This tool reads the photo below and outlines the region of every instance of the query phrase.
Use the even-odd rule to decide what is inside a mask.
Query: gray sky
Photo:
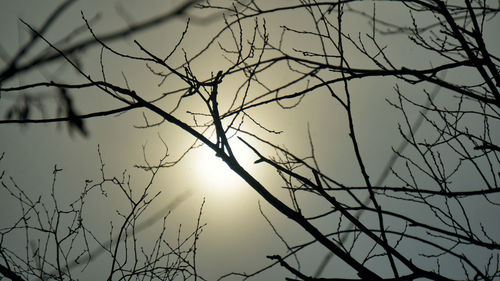
[[[141,187],[148,181],[147,173],[135,168],[134,164],[143,164],[143,145],[149,161],[158,161],[165,151],[160,136],[168,144],[170,159],[177,159],[193,141],[192,137],[169,124],[147,129],[134,128],[145,124],[141,109],[116,116],[91,119],[86,122],[91,136],[84,138],[75,131],[71,137],[65,124],[51,124],[20,126],[0,124],[0,152],[5,152],[0,168],[31,196],[49,196],[52,182],[54,165],[64,170],[58,175],[56,189],[62,201],[76,198],[88,179],[96,180],[100,177],[98,151],[99,144],[107,175],[120,176],[125,169],[132,177],[134,185]],[[251,272],[269,263],[265,255],[286,254],[286,249],[260,213],[258,207],[259,198],[253,190],[236,177],[204,147],[190,153],[175,167],[164,169],[157,176],[152,191],[161,193],[145,216],[151,216],[177,196],[189,190],[191,196],[173,211],[167,220],[169,237],[175,237],[180,223],[186,234],[193,229],[202,201],[206,201],[201,221],[207,224],[201,236],[198,255],[199,273],[210,281],[228,272]],[[270,129],[285,131],[279,135],[268,134],[248,123],[248,128],[253,129],[300,155],[309,154],[308,126],[314,142],[319,164],[323,171],[353,185],[362,184],[355,164],[346,129],[345,117],[326,92],[319,91],[304,99],[299,107],[291,111],[281,111],[277,105],[266,106],[252,115]],[[368,170],[375,181],[391,155],[391,147],[399,144],[397,125],[401,115],[384,100],[394,98],[394,79],[373,80],[351,83],[358,137]],[[83,24],[81,10],[88,19],[102,15],[93,27],[97,34],[128,25],[127,21],[137,22],[175,7],[180,1],[95,1],[78,1],[56,23],[46,36],[54,42]],[[9,57],[29,36],[19,17],[37,28],[60,1],[15,1],[1,0],[0,29],[1,46]],[[141,89],[141,95],[151,98],[160,95],[179,81],[170,81],[159,86],[160,80],[152,75],[143,63],[134,63],[105,51],[103,58],[107,79],[124,86],[123,73],[133,89]],[[110,46],[122,52],[136,55],[141,54],[131,40],[136,39],[153,52],[164,55],[172,49],[184,30],[184,19],[176,19],[151,30],[114,43]],[[115,209],[124,208],[120,196],[103,198],[96,195],[93,201],[89,200],[88,219],[98,234],[107,236],[110,221],[117,218]],[[56,62],[12,81],[1,87],[46,80],[80,82],[85,81],[67,63]],[[232,142],[238,158],[260,180],[271,186],[271,191],[282,198],[287,198],[287,192],[280,189],[282,184],[272,168],[251,164],[257,158],[235,138]],[[219,20],[210,25],[192,23],[183,46],[188,55],[192,55],[208,42],[223,23]],[[84,90],[75,95],[76,108],[83,114],[102,108],[114,108],[119,104],[93,90]],[[266,203],[261,202],[264,210],[291,245],[309,240],[311,238],[296,226],[274,211]],[[429,65],[431,58],[423,59],[418,51],[406,47],[404,39],[394,36],[387,39],[391,53],[401,64],[409,62],[418,66]],[[305,29],[310,27],[310,20],[304,16],[284,13],[267,19],[272,42],[279,42],[280,25],[284,24]],[[222,55],[211,50],[193,65],[194,72],[201,78],[206,78],[227,66]],[[81,54],[84,70],[96,77],[102,78],[99,62],[100,48],[92,48]],[[1,228],[13,222],[12,210],[19,210],[17,203],[2,194],[0,198],[0,216]],[[302,255],[304,272],[312,273],[326,251],[319,246],[307,251]],[[286,49],[299,48],[320,49],[319,41],[289,38]],[[344,26],[356,36],[359,30],[367,32],[366,20],[348,19]],[[262,78],[270,84],[281,84],[294,76],[286,72],[277,71],[272,77]],[[303,207],[313,213],[326,206],[313,198],[305,197]],[[291,275],[277,267],[256,279],[268,280]],[[221,90],[229,97],[239,81],[237,77],[224,81]],[[0,100],[0,115],[17,98],[13,95],[3,94]],[[346,266],[332,260],[324,274],[342,271]],[[464,174],[456,177],[465,185],[475,183],[474,177]],[[145,232],[144,237],[152,237],[159,228],[158,224]],[[352,62],[361,65],[368,63],[352,53]],[[182,59],[182,52],[177,52],[171,63],[179,63]],[[325,222],[324,229],[334,229],[337,222]],[[96,278],[102,275],[99,270],[84,273]],[[40,95],[52,95],[51,89],[39,89]],[[481,209],[475,215],[480,217],[492,210]],[[43,50],[48,46],[40,41],[35,50]],[[54,99],[47,109],[48,114],[54,112]],[[161,106],[173,108],[168,99]],[[199,108],[195,101],[185,107]],[[155,120],[154,115],[145,112],[149,120]],[[249,23],[244,30],[250,32],[253,26]],[[387,9],[381,8],[380,13],[392,13]],[[500,233],[498,224],[493,232]],[[228,98],[220,103],[230,103]]]
[[[107,175],[119,177],[125,168],[131,175],[138,188],[142,188],[147,178],[147,174],[132,166],[142,163],[142,145],[146,145],[148,156],[155,162],[165,151],[159,139],[159,135],[167,141],[173,160],[194,140],[177,129],[167,126],[145,130],[134,129],[133,125],[143,125],[142,115],[138,111],[115,117],[91,119],[87,122],[91,137],[85,139],[77,133],[70,137],[65,125],[31,125],[27,126],[5,125],[0,128],[0,147],[5,156],[0,165],[27,193],[35,198],[40,194],[48,198],[52,181],[52,172],[55,165],[63,170],[58,177],[56,187],[61,200],[72,200],[82,191],[85,179],[99,179],[99,162],[97,148],[100,144]],[[199,272],[210,281],[228,272],[251,272],[269,263],[264,257],[269,254],[283,253],[283,248],[259,212],[255,193],[238,179],[208,151],[198,149],[175,167],[163,170],[158,176],[153,190],[163,192],[144,216],[151,215],[180,194],[189,191],[191,196],[173,211],[168,220],[168,233],[175,239],[180,224],[185,235],[193,231],[202,201],[206,201],[201,223],[208,223],[201,236],[198,255]],[[18,17],[35,26],[39,26],[50,12],[58,5],[59,1],[4,1],[1,11],[1,29],[2,45],[8,55],[12,55],[17,47],[27,40],[29,35]],[[101,18],[95,28],[98,34],[114,28],[126,26],[126,22],[118,16],[112,1],[79,1],[72,6],[47,35],[49,39],[55,40],[83,24],[80,11],[90,18],[100,14]],[[156,86],[159,80],[150,78],[144,64],[122,66],[123,62],[108,53],[105,57],[108,79],[121,78],[121,70],[130,78],[131,85],[157,94],[163,91]],[[109,230],[109,223],[114,217],[114,210],[118,208],[121,198],[117,196],[105,199],[97,197],[89,202],[88,219],[96,232],[105,235]],[[154,50],[172,48],[184,28],[183,20],[174,20],[166,25],[162,25],[155,30],[135,37]],[[136,22],[153,15],[163,13],[176,4],[162,1],[149,1],[139,4],[132,1],[119,1],[132,15]],[[21,84],[27,80],[42,81],[47,79],[62,80],[66,77],[80,81],[74,70],[63,62],[44,67],[43,74],[36,71],[11,84]],[[18,204],[8,197],[2,195],[1,214],[2,227],[11,223],[16,217],[8,215],[14,210],[20,211]],[[85,92],[92,97],[90,101],[85,97],[77,97],[79,111],[88,112],[99,106],[99,102],[110,102],[97,93]],[[90,73],[97,68],[99,49],[93,48],[84,53],[86,68]],[[131,52],[136,50],[131,40],[121,41],[114,45]],[[198,38],[200,27],[193,25],[195,35],[188,39],[195,43],[201,43],[209,38]],[[3,116],[7,103],[14,97],[5,95],[0,107]],[[86,271],[91,276],[99,280],[104,271],[100,268],[96,271]],[[159,230],[157,225],[143,237],[154,237]],[[212,179],[214,170],[199,165],[223,169]],[[47,47],[44,43],[39,42],[38,51]],[[250,162],[255,160],[248,154],[244,159]],[[124,69],[117,71],[112,70],[116,66]],[[137,74],[145,79],[134,79]],[[50,89],[43,94],[51,95]],[[276,274],[274,269],[268,276]],[[264,209],[270,210],[265,204]]]

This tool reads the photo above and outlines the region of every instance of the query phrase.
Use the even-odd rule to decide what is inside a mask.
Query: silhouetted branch
[[[21,48],[18,56],[0,76],[5,81],[52,60],[63,58],[85,82],[24,82],[17,86],[0,86],[1,94],[20,98],[25,91],[49,88],[59,94],[63,115],[33,118],[33,101],[25,98],[21,106],[13,107],[0,123],[40,123],[67,122],[84,135],[90,130],[82,120],[141,109],[144,123],[136,128],[145,129],[158,128],[170,124],[192,138],[176,159],[167,161],[167,153],[156,163],[150,163],[143,148],[144,164],[135,165],[151,176],[142,195],[134,198],[129,182],[123,179],[105,177],[101,158],[102,182],[85,188],[104,190],[103,183],[115,185],[128,203],[128,209],[120,214],[119,224],[107,242],[102,241],[84,226],[76,227],[66,237],[30,220],[28,214],[40,215],[39,202],[28,198],[16,184],[9,192],[25,209],[21,220],[11,230],[37,231],[53,235],[56,258],[47,263],[51,270],[35,275],[37,265],[14,254],[2,245],[3,266],[16,275],[58,279],[75,279],[71,270],[78,259],[86,259],[86,267],[97,253],[90,250],[89,241],[97,243],[101,252],[109,254],[108,280],[137,276],[155,279],[172,279],[176,276],[155,275],[162,269],[186,279],[202,279],[198,259],[199,235],[203,227],[200,210],[195,230],[176,244],[163,243],[165,223],[151,254],[145,254],[146,266],[122,257],[121,252],[138,254],[136,238],[143,226],[138,219],[155,195],[147,194],[158,171],[176,165],[197,147],[206,146],[280,215],[300,228],[309,238],[294,245],[287,240],[288,233],[279,233],[272,220],[260,211],[286,249],[286,255],[268,255],[272,263],[250,273],[231,273],[223,276],[255,277],[278,264],[300,280],[495,280],[499,275],[499,244],[491,215],[497,210],[500,185],[500,148],[497,130],[500,119],[499,58],[495,46],[487,46],[494,18],[500,11],[487,1],[445,2],[441,0],[367,3],[353,0],[334,2],[303,1],[278,4],[256,1],[188,1],[161,17],[136,24],[122,11],[129,28],[102,35],[82,13],[82,19],[92,37],[74,45],[60,47],[44,37],[44,30],[31,27],[32,41],[43,40],[55,52],[21,60],[25,52]],[[134,45],[141,56],[118,50],[109,42],[195,10],[219,15],[223,22],[208,38],[200,37],[195,50],[189,45],[189,20],[183,26],[179,39],[169,50],[158,52],[148,46],[147,39],[133,39]],[[123,74],[124,83],[113,82],[105,69],[104,51],[114,57],[146,67],[159,86],[158,91],[138,87]],[[364,120],[380,117],[398,121],[399,145],[387,154],[387,164],[379,155],[394,143],[387,138],[372,138],[370,134],[379,133],[377,120],[370,120],[371,129],[363,125]],[[123,106],[105,105],[80,115],[73,93],[89,89],[95,90]],[[97,79],[71,58],[74,53],[90,46],[101,46],[98,63],[103,80]],[[241,161],[233,140],[239,141],[258,158],[255,163],[274,176],[253,174]],[[387,83],[394,84],[394,97],[384,93],[389,108],[399,113],[396,119],[391,112],[363,103]],[[315,266],[317,272],[302,266],[311,245],[321,245],[329,254]],[[70,260],[65,241],[81,234],[87,236],[83,241],[84,251]],[[344,272],[334,272],[331,278],[321,276],[332,257],[353,272],[344,278]],[[294,129],[307,124],[308,153],[298,147]],[[410,49],[416,58],[400,58],[393,45]],[[405,13],[400,22],[383,17],[382,13]],[[178,262],[168,269],[155,265],[170,257]],[[212,57],[220,54],[221,62],[207,64],[204,57]],[[320,130],[311,131],[309,123],[321,119]],[[53,220],[66,215],[57,205]],[[279,20],[280,30],[269,24],[271,18]],[[295,257],[298,268],[291,266],[285,259]],[[338,139],[344,151],[334,156]],[[352,25],[351,18],[355,21],[368,21],[369,25]],[[69,213],[77,216],[82,210],[74,208]],[[143,220],[148,226],[158,218]],[[54,179],[59,170],[54,166]],[[374,171],[382,170],[378,178]]]

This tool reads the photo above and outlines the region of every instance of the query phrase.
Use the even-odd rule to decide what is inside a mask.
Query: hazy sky
[[[115,117],[91,119],[87,123],[90,134],[86,139],[76,132],[70,137],[65,124],[31,125],[27,126],[5,125],[0,126],[0,150],[6,154],[0,163],[1,169],[29,194],[35,198],[40,194],[49,197],[54,165],[63,169],[57,179],[56,189],[61,199],[72,200],[81,192],[86,179],[99,180],[98,144],[101,150],[107,174],[111,176],[121,176],[122,171],[126,169],[141,189],[147,177],[146,173],[134,168],[133,164],[142,164],[142,146],[146,145],[148,155],[154,162],[165,152],[158,135],[167,141],[172,159],[179,157],[182,150],[192,143],[193,139],[171,126],[143,130],[135,129],[133,125],[143,125],[142,115],[138,111]],[[161,195],[152,205],[146,216],[159,210],[177,196],[187,191],[192,195],[169,215],[167,230],[174,241],[180,223],[184,234],[190,233],[194,228],[199,210],[204,198],[205,202],[202,223],[208,223],[201,236],[198,253],[199,272],[210,281],[228,272],[251,272],[270,263],[264,256],[284,252],[283,246],[276,237],[259,212],[256,194],[215,158],[212,152],[203,148],[189,154],[179,165],[162,171],[157,178],[153,191],[162,191]],[[27,40],[29,34],[19,18],[36,27],[40,25],[51,11],[58,5],[59,1],[2,1],[0,29],[3,47],[8,55],[13,55],[17,47]],[[125,20],[118,15],[113,1],[77,1],[46,35],[49,40],[56,40],[83,24],[80,11],[89,19],[97,15],[102,15],[95,27],[97,33],[127,26]],[[158,27],[153,31],[114,44],[129,52],[136,51],[130,39],[138,39],[154,51],[172,48],[184,30],[184,18]],[[150,78],[144,64],[128,65],[108,54],[104,58],[110,80],[124,72],[129,77],[131,85],[157,95],[163,91],[157,86],[158,80]],[[121,197],[96,198],[88,201],[88,218],[97,233],[107,233]],[[164,13],[181,1],[146,1],[141,3],[133,1],[117,1],[130,13],[135,21],[140,21],[152,15]],[[58,62],[26,76],[19,81],[11,81],[11,85],[21,84],[27,81],[62,80],[66,77],[75,77],[75,71],[65,63]],[[2,194],[0,210],[2,226],[12,223],[16,217],[11,215],[13,211],[20,211],[18,203]],[[110,100],[88,92],[92,99],[76,97],[78,109],[83,113],[99,107],[99,100],[106,103]],[[96,71],[99,48],[93,48],[83,54],[88,72]],[[187,38],[194,44],[200,44],[209,39],[208,34],[201,38],[200,27],[206,32],[205,26],[191,25],[193,35]],[[246,152],[238,158],[251,162],[256,159]],[[86,272],[97,279],[102,278],[103,271]],[[306,132],[306,121],[299,122],[299,134]],[[160,230],[158,225],[144,235],[154,235]],[[282,231],[295,230],[293,226],[283,225]],[[37,50],[42,50],[48,46],[39,41]],[[1,102],[0,113],[4,115],[6,103]],[[9,101],[16,97],[4,95],[2,101]],[[39,90],[42,94],[51,95],[51,90]],[[269,207],[264,203],[263,208],[273,215]],[[276,270],[271,270],[268,276],[272,276]],[[122,69],[113,71],[119,64]],[[283,217],[273,217],[278,222]],[[206,64],[214,64],[208,58]],[[280,274],[274,276],[284,276],[279,267]],[[201,76],[210,76],[200,71]],[[236,143],[235,148],[244,148]],[[48,112],[52,113],[54,108],[49,108]]]
[[[100,175],[98,145],[105,163],[105,174],[120,177],[125,169],[131,176],[134,184],[141,188],[147,182],[148,174],[133,166],[143,163],[143,148],[149,160],[154,164],[166,151],[159,137],[168,143],[170,159],[177,159],[194,140],[184,132],[167,124],[147,129],[134,128],[144,124],[143,111],[136,110],[119,115],[85,121],[90,135],[85,138],[77,132],[69,133],[65,124],[19,125],[0,125],[0,152],[5,152],[0,168],[31,196],[49,196],[52,182],[54,165],[64,170],[57,177],[56,189],[62,201],[76,198],[84,187],[86,179],[98,180]],[[201,235],[198,256],[199,273],[210,281],[228,272],[251,272],[269,263],[265,256],[286,253],[286,249],[259,211],[257,194],[234,175],[207,148],[200,148],[190,153],[175,167],[164,169],[157,176],[152,192],[162,191],[145,216],[151,215],[169,203],[178,195],[189,192],[189,198],[176,208],[168,218],[168,234],[175,237],[180,223],[186,234],[194,228],[201,203],[205,200],[201,222],[207,224]],[[279,135],[261,133],[298,154],[307,155],[309,151],[308,127],[315,144],[319,164],[325,172],[355,185],[362,183],[355,165],[346,129],[345,117],[326,92],[319,92],[305,98],[300,106],[292,111],[281,111],[277,105],[271,105],[258,110],[254,116],[269,129],[285,132]],[[399,144],[397,125],[400,114],[387,104],[384,98],[394,98],[394,80],[371,80],[351,84],[358,137],[368,169],[375,180],[391,155],[391,147]],[[83,24],[81,12],[89,19],[101,15],[93,27],[97,35],[166,12],[182,1],[112,1],[86,0],[75,3],[54,25],[47,35],[48,40],[56,41]],[[20,18],[37,28],[60,1],[20,1],[0,0],[0,45],[9,57],[30,37]],[[159,85],[160,80],[152,75],[143,63],[135,63],[115,56],[105,50],[103,58],[107,80],[124,85],[122,72],[133,89],[142,89],[140,94],[151,98],[161,95],[174,81]],[[141,53],[131,40],[136,39],[152,51],[164,55],[174,47],[185,27],[185,18],[178,18],[149,31],[112,43],[113,47],[122,52],[136,55]],[[116,219],[115,209],[124,207],[119,196],[106,198],[97,196],[89,202],[88,217],[97,232],[108,234],[110,220]],[[13,86],[30,81],[85,81],[67,63],[57,62],[10,81],[8,85]],[[232,142],[238,158],[261,180],[271,186],[272,192],[286,199],[287,193],[281,190],[282,184],[272,168],[251,164],[257,158],[234,137]],[[220,19],[210,24],[197,24],[193,19],[183,47],[188,55],[192,55],[203,47],[224,22]],[[76,108],[83,114],[97,109],[118,107],[118,103],[93,90],[84,90],[75,95]],[[277,214],[266,203],[261,202],[264,211],[285,235],[290,244],[309,241],[310,237],[282,216]],[[279,42],[280,26],[285,23],[298,28],[310,28],[310,19],[302,15],[284,13],[267,19],[272,41]],[[228,65],[221,54],[209,52],[192,67],[201,80],[207,77]],[[391,51],[395,58],[421,65],[428,63],[419,59],[419,52],[405,46],[399,37],[392,37]],[[81,55],[84,70],[96,77],[102,78],[99,62],[100,48],[90,48]],[[13,223],[12,210],[20,211],[17,203],[0,193],[0,227]],[[303,267],[306,272],[314,272],[315,267],[326,252],[319,246],[306,252]],[[289,42],[296,43],[285,48],[320,48],[317,41],[288,38]],[[263,78],[271,84],[283,83],[293,76],[278,70],[274,76]],[[277,267],[258,278],[264,280],[291,275]],[[13,95],[3,94],[0,100],[0,113],[2,117],[8,105],[17,98]],[[230,96],[238,82],[237,78],[223,82],[222,89]],[[366,23],[347,18],[347,28],[355,30]],[[343,264],[331,262],[325,274],[343,270]],[[311,198],[304,198],[304,206],[323,206]],[[49,99],[48,115],[54,112],[56,99]],[[49,96],[54,94],[50,89],[38,89],[37,94]],[[154,235],[160,225],[155,225],[143,235]],[[34,52],[48,48],[43,42],[39,42]],[[182,53],[178,52],[172,63],[181,62]],[[102,275],[98,270],[87,273],[97,278]],[[250,32],[253,27],[249,21],[244,31]],[[354,57],[353,63],[365,63],[362,59]],[[145,112],[149,120],[157,120],[152,114]],[[162,106],[173,108],[172,104],[165,102]],[[463,174],[464,181],[474,181]],[[78,37],[85,38],[89,35],[84,32]],[[389,12],[381,8],[380,13]]]

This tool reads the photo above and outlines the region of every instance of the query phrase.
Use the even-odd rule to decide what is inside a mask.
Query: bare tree
[[[201,14],[208,10],[221,15],[224,26],[204,45],[194,50],[180,48],[190,32],[184,32],[175,47],[161,53],[147,47],[147,42],[134,40],[135,52],[127,52],[111,46],[99,36],[82,12],[82,20],[100,48],[101,80],[86,72],[68,56],[66,51],[43,37],[42,33],[28,25],[36,38],[40,38],[78,71],[83,81],[69,83],[50,81],[27,83],[20,86],[1,86],[4,95],[46,86],[64,92],[91,88],[121,103],[123,107],[53,118],[31,119],[27,118],[7,119],[0,123],[43,123],[82,120],[140,108],[144,111],[144,129],[173,123],[195,139],[182,156],[201,144],[207,146],[267,202],[275,210],[309,234],[310,239],[294,245],[287,242],[287,234],[280,233],[273,222],[261,211],[286,247],[286,255],[270,254],[271,266],[281,266],[290,272],[290,280],[492,280],[499,279],[499,229],[497,220],[500,168],[498,127],[500,99],[499,49],[491,39],[498,24],[498,4],[490,1],[413,1],[381,2],[349,1],[323,2],[305,1],[274,3],[263,1],[208,1],[197,4]],[[339,174],[324,165],[323,155],[317,152],[331,149],[318,147],[317,140],[329,137],[324,130],[304,136],[309,144],[309,152],[295,152],[286,148],[290,143],[278,143],[276,136],[282,131],[274,127],[280,115],[306,119],[316,114],[309,107],[306,116],[299,115],[306,100],[318,95],[335,111],[336,122],[345,122],[342,133],[350,146],[352,159],[337,161],[354,163],[355,171],[350,175]],[[375,85],[393,83],[396,96],[387,96],[388,103],[400,113],[399,131],[402,141],[386,159],[371,159],[364,156],[374,144],[371,138],[360,138],[360,103],[378,89],[363,92],[356,86],[363,81],[377,81]],[[154,96],[133,87],[129,76],[117,83],[106,78],[106,66],[102,61],[103,53],[145,65],[162,87],[161,94]],[[264,165],[276,173],[287,196],[275,190],[273,182],[260,179],[237,160],[238,152],[233,149],[233,139],[244,143],[257,156],[256,165]],[[319,244],[328,252],[315,270],[301,268],[308,249]],[[323,276],[331,258],[345,265],[347,269],[332,276]],[[213,69],[206,67],[204,57],[219,53],[225,60]],[[140,167],[153,172],[177,164],[179,160]],[[415,60],[391,55],[398,48],[411,49]],[[252,273],[231,273],[225,276],[257,277],[265,268]],[[380,176],[369,169],[377,165],[382,167]],[[270,109],[272,117],[261,117],[259,113]],[[18,268],[9,270],[15,275],[20,272]],[[393,20],[388,15],[404,15]],[[6,266],[16,261],[4,259]],[[311,196],[316,204],[306,203]],[[359,27],[353,23],[370,23]]]
[[[28,280],[33,278],[43,280],[72,280],[82,277],[78,274],[88,269],[91,273],[93,270],[106,271],[98,276],[106,276],[107,280],[124,279],[131,280],[158,279],[165,280],[188,279],[198,276],[195,264],[197,242],[204,225],[200,223],[202,208],[195,230],[185,236],[181,236],[180,228],[176,243],[169,242],[166,238],[167,218],[172,210],[185,199],[187,193],[175,199],[151,217],[145,218],[144,212],[160,194],[149,194],[159,168],[151,168],[149,172],[150,176],[142,190],[131,181],[131,175],[124,171],[122,175],[117,177],[106,176],[103,159],[99,150],[101,178],[96,180],[86,180],[82,191],[69,202],[62,199],[56,176],[64,170],[55,165],[53,169],[53,179],[49,198],[42,197],[32,198],[23,190],[27,189],[18,185],[13,177],[8,178],[4,170],[0,178],[3,187],[22,210],[22,216],[18,218],[12,226],[1,229],[0,244],[2,263],[0,267],[0,274],[12,280]],[[107,199],[116,198],[125,203],[123,208],[116,209],[117,217],[111,223],[108,237],[103,237],[102,232],[87,213],[92,208],[87,201],[96,200],[95,196]],[[153,243],[147,243],[150,238],[142,233],[155,222],[164,220]],[[17,237],[24,237],[25,248],[14,247]],[[107,264],[105,269],[96,266],[101,263]]]

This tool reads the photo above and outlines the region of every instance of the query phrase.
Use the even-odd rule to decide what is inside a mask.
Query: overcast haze
[[[165,153],[167,144],[170,161],[177,160],[195,139],[173,125],[165,123],[151,128],[140,128],[148,123],[161,122],[160,118],[142,108],[119,114],[88,119],[85,123],[88,137],[64,124],[0,124],[0,151],[5,153],[0,163],[0,171],[5,171],[2,181],[11,182],[10,177],[32,198],[50,196],[55,167],[63,170],[57,174],[55,188],[62,203],[77,199],[88,180],[99,181],[101,170],[98,148],[102,156],[105,172],[110,177],[130,176],[132,184],[141,188],[149,181],[149,174],[134,165],[144,165],[143,155],[152,163],[157,163]],[[206,223],[200,237],[197,255],[198,273],[209,281],[231,272],[253,272],[271,263],[265,256],[288,253],[286,247],[274,233],[259,210],[259,204],[291,246],[312,240],[307,233],[273,209],[205,146],[190,151],[176,166],[159,170],[150,193],[162,192],[144,214],[144,218],[150,217],[170,204],[181,195],[183,199],[167,218],[167,238],[175,242],[179,228],[186,234],[194,230],[203,201],[202,225]],[[311,153],[309,131],[319,165],[324,173],[355,186],[363,185],[350,142],[347,123],[340,105],[333,100],[328,91],[322,89],[306,96],[294,110],[285,111],[276,102],[250,111],[255,122],[246,120],[244,129],[254,132],[302,157]],[[368,78],[350,83],[357,136],[370,178],[375,182],[393,154],[392,149],[401,143],[397,124],[404,122],[400,113],[386,101],[396,102],[395,84],[412,93],[437,90],[434,86],[422,85],[411,86],[391,78]],[[185,56],[190,57],[199,52],[225,24],[221,13],[194,10],[188,10],[188,16],[180,16],[144,32],[137,33],[111,43],[112,49],[134,56],[145,56],[132,41],[136,40],[152,52],[165,57],[174,47],[184,32],[187,17],[191,16],[188,32],[180,48],[169,61],[173,66],[181,65]],[[85,25],[82,14],[92,23],[92,28],[97,35],[128,26],[178,7],[182,1],[85,1],[75,2],[54,24],[45,37],[53,43]],[[0,51],[8,58],[31,36],[21,19],[38,28],[60,1],[18,1],[0,0]],[[181,85],[180,79],[170,78],[164,82],[152,74],[145,63],[121,58],[104,49],[102,59],[107,80],[125,87],[124,76],[132,89],[141,89],[140,95],[152,100]],[[87,200],[86,216],[102,240],[109,236],[110,221],[119,219],[116,209],[125,209],[127,205],[116,191],[106,189],[107,197],[96,191]],[[10,80],[0,87],[13,87],[31,82],[52,81],[70,83],[82,83],[87,81],[67,62],[59,60]],[[239,161],[258,179],[270,187],[271,192],[291,204],[280,177],[272,167],[253,163],[258,158],[235,137],[229,140]],[[409,47],[410,41],[403,35],[380,37],[398,67],[409,64],[416,68],[425,68],[432,64],[434,58],[415,48]],[[272,14],[266,20],[271,43],[278,46],[283,25],[300,30],[312,30],[311,18],[297,11]],[[104,109],[116,108],[123,105],[94,89],[72,90],[75,108],[82,114]],[[201,81],[230,66],[220,49],[213,47],[197,59],[191,68]],[[473,198],[465,203],[471,210],[471,218],[481,218],[490,233],[500,236],[500,224],[494,208],[480,206]],[[77,58],[84,71],[97,79],[102,79],[101,47],[95,46],[83,51]],[[12,214],[21,212],[19,203],[4,194],[3,189],[0,198],[0,227],[11,225],[19,217]],[[320,245],[316,245],[302,252],[301,269],[312,276],[327,250]],[[293,52],[299,49],[322,50],[318,38],[294,37],[289,32],[285,37],[283,49]],[[240,73],[224,79],[220,87],[222,108],[229,107],[236,89],[244,81]],[[269,88],[284,84],[298,76],[283,65],[261,78]],[[302,199],[302,208],[306,217],[331,209],[327,203],[307,193]],[[39,118],[53,115],[59,101],[53,88],[37,88],[29,93],[47,97],[45,113],[36,113]],[[345,19],[345,32],[357,37],[359,33],[369,33],[371,29],[366,18],[353,16]],[[384,2],[377,7],[380,18],[391,17],[394,21],[409,22],[408,15]],[[187,120],[192,120],[188,111],[202,111],[203,104],[194,97],[187,97],[176,114]],[[293,277],[286,269],[276,266],[260,275],[255,280],[283,280],[285,276]],[[22,100],[21,94],[1,93],[0,104],[1,119],[13,103]],[[452,178],[463,190],[477,183],[478,175],[461,172]],[[323,274],[330,277],[339,272],[353,273],[342,262],[332,259]],[[107,265],[105,261],[82,274],[82,280],[101,279]],[[352,67],[372,66],[368,60],[352,50],[345,50]],[[498,30],[490,29],[485,31],[488,46],[494,46],[493,54],[500,55]],[[146,246],[161,229],[161,219],[141,234]],[[412,212],[413,206],[386,201],[384,207]],[[175,109],[174,99],[164,99],[157,104],[167,111]],[[475,80],[468,73],[446,73],[455,80]],[[23,237],[9,239],[9,245],[23,251]],[[49,47],[40,39],[36,46],[29,54],[33,56]],[[249,38],[255,23],[248,19],[243,27],[244,35]],[[338,221],[327,221],[322,225],[324,232],[336,230]],[[218,40],[232,47],[231,34],[227,32]],[[256,95],[266,89],[255,83],[248,96]],[[407,111],[411,122],[418,118],[418,109]],[[400,182],[390,176],[383,184],[396,185]],[[491,129],[498,142],[498,121]],[[445,103],[451,97],[438,94],[438,101]],[[414,94],[413,99],[423,102],[427,96]],[[89,38],[89,32],[85,30],[75,38]],[[410,243],[403,246],[410,252],[418,250]],[[442,271],[451,274],[457,269],[454,265]],[[486,260],[486,256],[479,253],[475,256],[479,262]],[[283,106],[293,105],[298,100],[282,101]],[[203,22],[198,19],[212,14],[217,16]],[[275,152],[263,146],[262,150],[270,156]],[[472,120],[470,125],[473,131],[480,120]],[[358,8],[370,11],[372,2]],[[424,125],[420,132],[424,137],[428,133]],[[487,25],[500,27],[499,20]],[[349,202],[353,200],[347,197],[336,200]],[[389,266],[380,272],[391,273]],[[334,90],[343,93],[340,86]],[[304,87],[305,81],[296,88]]]

